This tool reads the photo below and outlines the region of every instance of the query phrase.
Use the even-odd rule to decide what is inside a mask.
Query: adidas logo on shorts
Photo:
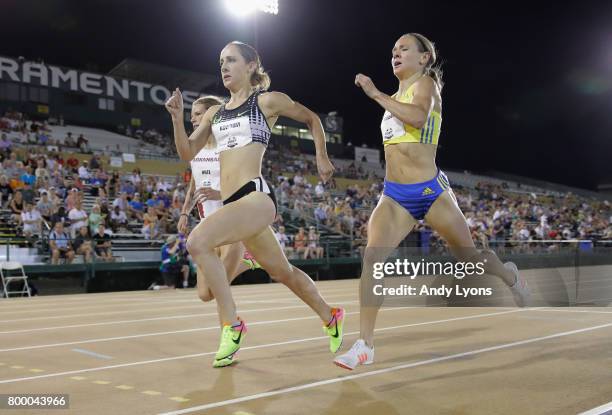
[[[426,196],[431,195],[435,193],[433,190],[428,187],[427,188],[426,187],[422,193],[422,196]]]

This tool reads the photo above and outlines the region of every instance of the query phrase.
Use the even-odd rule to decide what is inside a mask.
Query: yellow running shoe
[[[345,309],[339,308],[332,308],[332,316],[328,324],[323,327],[324,332],[330,336],[330,351],[335,354],[340,348],[342,344],[343,338],[344,310]]]
[[[238,317],[238,322],[233,325],[224,325],[222,332],[219,348],[215,356],[215,360],[212,367],[220,367],[227,366],[233,363],[235,354],[239,349],[247,331],[246,323]]]

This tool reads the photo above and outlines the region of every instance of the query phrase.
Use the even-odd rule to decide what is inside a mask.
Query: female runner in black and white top
[[[217,247],[241,241],[272,278],[286,285],[318,314],[328,329],[332,352],[337,351],[341,343],[343,309],[332,309],[322,298],[312,280],[303,272],[289,263],[270,227],[276,217],[277,211],[273,193],[261,176],[262,159],[270,136],[270,130],[280,115],[306,124],[314,139],[318,172],[325,183],[330,178],[334,169],[326,152],[324,132],[319,117],[313,112],[280,92],[265,92],[270,82],[268,75],[264,72],[257,50],[241,42],[231,42],[220,53],[220,67],[224,85],[232,97],[224,106],[213,106],[205,113],[200,124],[190,137],[175,132],[175,142],[180,159],[188,161],[211,139],[216,139],[221,165],[221,194],[224,206],[200,223],[191,233],[187,242],[187,248],[198,265],[204,270],[211,291],[216,298],[224,327],[217,359],[221,359],[221,351],[233,340],[237,345],[234,351],[238,349],[246,328],[243,321],[238,318],[223,263],[215,253]],[[167,103],[175,126],[183,124],[183,107],[181,94],[177,89]],[[235,333],[233,338],[230,330],[225,331],[225,326],[231,327]]]
[[[220,171],[219,156],[216,150],[216,140],[210,140],[196,155],[190,162],[192,174],[192,179],[183,206],[178,225],[178,231],[186,235],[188,234],[188,218],[192,209],[196,205],[201,221],[223,206],[220,193]],[[219,247],[216,252],[223,262],[230,284],[239,274],[253,267],[242,261],[245,251],[243,244],[239,242]],[[212,96],[199,97],[193,102],[191,112],[191,122],[194,128],[198,127],[205,112],[213,105],[222,105],[223,101],[219,98]],[[203,301],[209,301],[214,298],[206,282],[202,269],[197,266],[197,288],[199,298]],[[174,126],[184,131],[180,132],[185,135],[184,126]]]

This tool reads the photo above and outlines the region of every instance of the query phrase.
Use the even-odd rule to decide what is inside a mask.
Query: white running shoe
[[[520,307],[524,307],[528,305],[530,300],[531,294],[527,283],[524,278],[520,277],[519,271],[516,265],[512,262],[508,262],[503,265],[515,274],[516,278],[514,285],[510,287],[512,293],[516,304]]]
[[[374,349],[367,346],[363,339],[358,339],[354,344],[349,351],[337,357],[333,362],[338,366],[350,370],[354,369],[361,364],[366,365],[374,363]]]

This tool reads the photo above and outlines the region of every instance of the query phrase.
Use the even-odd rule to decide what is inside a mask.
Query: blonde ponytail
[[[409,33],[404,36],[410,36],[415,38],[420,53],[426,52],[430,52],[430,57],[423,70],[423,73],[431,77],[437,85],[441,92],[444,84],[443,79],[443,73],[440,63],[436,64],[438,60],[438,56],[435,44],[428,39],[424,35],[417,33]]]

